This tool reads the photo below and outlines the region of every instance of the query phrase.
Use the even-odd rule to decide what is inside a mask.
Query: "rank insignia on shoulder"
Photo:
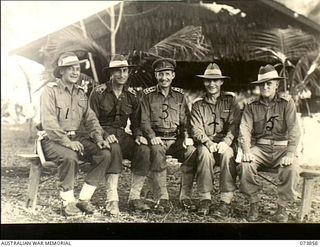
[[[171,87],[173,91],[178,92],[182,94],[184,94],[183,89],[181,88],[175,87]]]
[[[129,92],[135,96],[137,95],[137,93],[135,89],[131,87],[128,87],[128,92]]]
[[[257,97],[252,97],[247,100],[247,104],[250,104],[254,102],[258,101],[259,98]]]
[[[95,88],[95,90],[98,94],[102,94],[106,89],[107,88],[106,84],[102,84],[98,86]]]
[[[46,84],[48,85],[47,86],[51,87],[51,88],[58,85],[57,84],[56,82],[50,82]]]
[[[154,86],[152,87],[150,87],[143,90],[144,95],[145,94],[148,94],[152,92],[156,91],[156,87]]]

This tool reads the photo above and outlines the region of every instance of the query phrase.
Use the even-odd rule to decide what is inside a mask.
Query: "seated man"
[[[287,203],[296,199],[296,194],[295,190],[299,177],[298,166],[295,154],[300,136],[300,131],[297,120],[295,105],[290,96],[280,96],[277,91],[280,81],[284,77],[280,77],[275,69],[272,65],[267,65],[260,68],[257,81],[251,83],[259,85],[261,96],[251,99],[245,107],[241,120],[239,138],[240,145],[243,151],[242,161],[240,165],[240,190],[247,195],[250,201],[250,209],[248,215],[248,221],[257,221],[259,216],[259,198],[258,194],[261,186],[257,179],[257,169],[263,166],[269,168],[278,168],[278,175],[280,182],[278,186],[278,209],[273,219],[280,222],[288,222],[288,215],[286,211]],[[254,142],[250,143],[253,138]]]
[[[206,92],[205,97],[195,102],[192,107],[190,120],[193,138],[197,147],[198,155],[198,160],[196,172],[197,178],[197,184],[200,197],[200,201],[198,211],[199,215],[206,215],[210,212],[211,198],[211,193],[213,189],[213,169],[216,164],[220,165],[220,205],[215,214],[221,217],[225,217],[229,215],[231,210],[231,203],[233,196],[233,191],[237,189],[235,184],[236,178],[236,172],[235,155],[232,146],[237,135],[237,131],[239,124],[241,112],[237,103],[232,95],[228,95],[221,91],[221,87],[227,77],[222,75],[219,67],[215,64],[209,64],[203,75],[198,75],[203,81]]]
[[[74,215],[81,211],[89,214],[93,214],[94,208],[89,201],[99,183],[104,180],[105,173],[111,162],[111,152],[107,149],[108,144],[102,137],[103,131],[93,111],[89,108],[87,98],[84,92],[76,83],[80,75],[80,64],[81,62],[75,54],[71,52],[65,52],[58,59],[57,66],[54,70],[54,75],[59,80],[47,84],[41,96],[41,122],[46,135],[42,142],[43,151],[47,159],[55,162],[58,166],[58,171],[60,195],[62,202],[62,214],[66,216]],[[85,179],[85,182],[79,196],[79,202],[76,204],[73,190],[76,176],[78,172],[79,158],[84,157],[90,158],[92,166]],[[81,121],[91,136],[83,137],[78,134]]]
[[[150,155],[151,165],[149,169],[151,171],[155,186],[159,191],[159,199],[155,207],[155,212],[160,213],[169,212],[172,207],[170,202],[166,184],[166,154],[169,154],[183,162],[182,166],[189,162],[194,163],[195,149],[188,140],[187,125],[187,112],[188,110],[182,89],[173,87],[172,88],[171,84],[175,76],[176,61],[166,58],[156,60],[152,66],[155,71],[155,76],[158,82],[158,85],[145,89],[141,105],[141,127],[143,134],[147,137],[151,151]]]
[[[129,205],[131,209],[145,212],[151,209],[141,200],[140,195],[150,164],[150,151],[147,145],[147,141],[142,135],[138,117],[140,103],[135,91],[126,84],[129,76],[129,66],[123,55],[117,55],[112,58],[109,65],[106,69],[111,73],[110,81],[100,86],[93,91],[90,97],[91,107],[96,114],[100,123],[104,130],[104,136],[111,146],[111,150],[113,159],[112,167],[108,170],[107,183],[108,192],[107,193],[107,200],[109,205],[108,210],[113,214],[117,214],[118,210],[118,203],[119,200],[117,191],[119,174],[122,167],[122,157],[132,161],[132,183],[129,198]],[[130,127],[132,135],[125,132],[128,119],[130,119]]]

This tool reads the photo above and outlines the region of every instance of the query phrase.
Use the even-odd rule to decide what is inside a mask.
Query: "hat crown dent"
[[[207,67],[205,71],[204,75],[220,75],[220,76],[222,75],[221,71],[219,67],[216,63],[210,63]]]

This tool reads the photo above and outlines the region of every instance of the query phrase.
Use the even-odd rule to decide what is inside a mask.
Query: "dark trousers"
[[[160,172],[166,169],[167,165],[166,160],[166,155],[172,155],[172,157],[177,158],[181,163],[182,161],[182,167],[188,167],[192,166],[195,162],[196,155],[195,150],[196,150],[194,146],[189,146],[186,148],[183,147],[183,144],[184,138],[179,138],[176,140],[164,140],[165,145],[151,145],[149,146],[151,151],[150,156],[151,165],[150,170],[153,172]]]
[[[116,150],[101,149],[94,143],[90,139],[82,137],[75,137],[72,141],[79,141],[84,147],[84,155],[82,156],[76,152],[46,138],[42,142],[43,152],[44,152],[46,159],[52,161],[56,163],[58,167],[58,172],[59,186],[60,190],[65,191],[73,190],[76,177],[78,173],[79,167],[79,160],[87,160],[91,162],[91,167],[85,179],[86,183],[93,186],[98,186],[100,182],[105,182],[105,173],[115,171],[118,169],[113,165],[112,158],[112,154]]]
[[[150,150],[148,146],[143,144],[139,145],[134,140],[133,136],[127,133],[121,128],[115,128],[109,127],[105,129],[109,134],[113,134],[118,138],[119,143],[112,143],[112,149],[115,149],[113,161],[114,165],[120,168],[121,172],[122,162],[122,158],[130,160],[132,164],[131,168],[133,173],[140,176],[145,176],[148,174],[150,165]]]

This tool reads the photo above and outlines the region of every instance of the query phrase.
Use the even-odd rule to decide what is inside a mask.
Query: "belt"
[[[155,131],[156,136],[160,137],[169,138],[175,138],[177,136],[177,132],[176,131],[174,132],[167,132]]]
[[[282,141],[278,141],[269,139],[259,139],[255,142],[258,144],[269,145],[273,145],[286,146],[288,145],[288,141],[286,140]]]

